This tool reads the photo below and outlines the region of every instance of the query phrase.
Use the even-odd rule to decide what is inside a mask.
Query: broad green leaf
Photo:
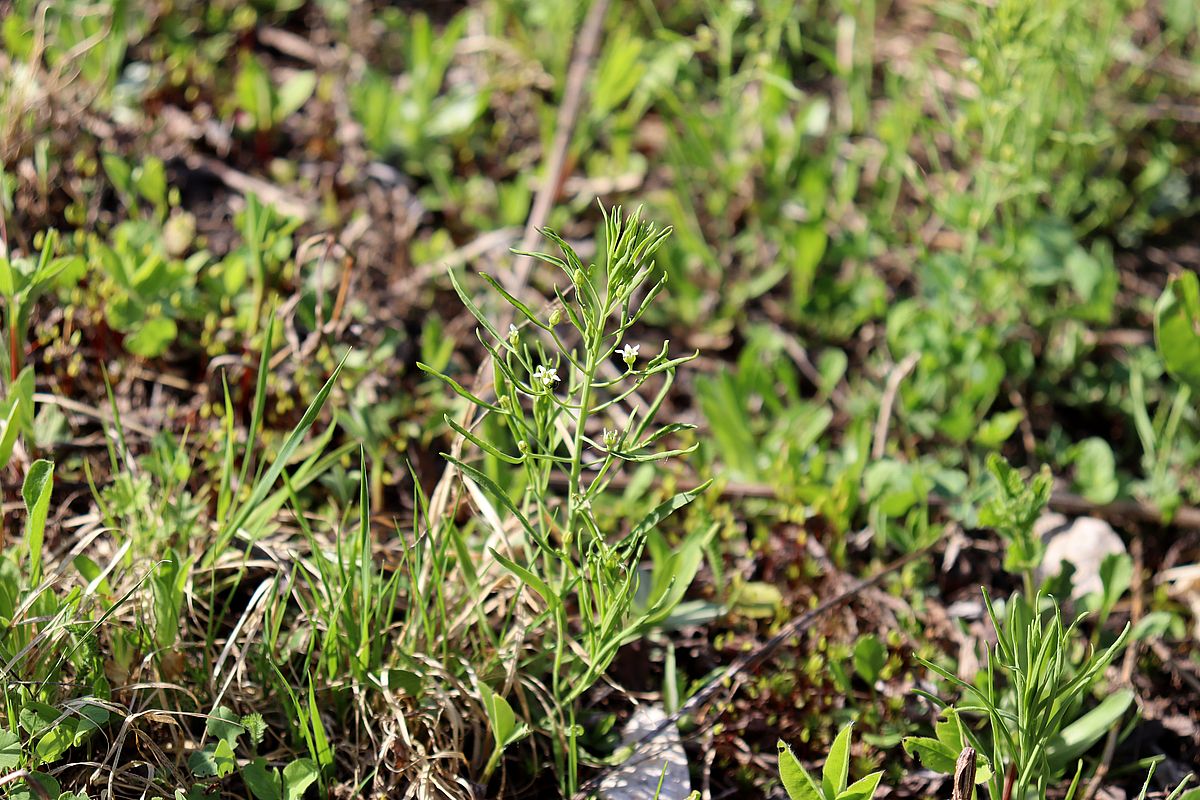
[[[879,771],[860,779],[852,784],[839,794],[836,800],[871,800],[880,782],[883,772]]]
[[[78,746],[109,720],[110,712],[102,706],[86,703],[78,708],[78,715],[72,746]]]
[[[273,111],[275,125],[282,123],[289,116],[297,111],[311,96],[315,88],[317,79],[315,73],[311,71],[301,71],[294,74],[283,83],[279,88],[276,106]]]
[[[22,753],[19,736],[14,732],[4,729],[0,729],[0,770],[16,769],[21,761]]]
[[[35,753],[42,762],[49,764],[59,760],[73,744],[75,738],[76,722],[72,717],[63,719],[52,726],[38,741],[34,748]]]
[[[282,800],[282,783],[278,770],[268,770],[265,759],[259,757],[242,767],[241,772],[242,778],[250,792],[256,800]]]
[[[230,709],[224,706],[218,706],[206,720],[206,732],[226,742],[232,750],[236,745],[239,738],[245,731],[245,727],[241,724],[239,716]]]
[[[487,94],[464,86],[440,96],[434,106],[424,129],[425,135],[432,137],[447,137],[456,136],[469,130],[487,106]]]
[[[480,683],[478,688],[486,710],[497,747],[502,749],[523,737],[528,731],[527,726],[517,721],[514,711],[506,699],[494,693],[486,684]]]
[[[953,751],[958,752],[967,743],[963,734],[958,713],[954,708],[947,708],[941,713],[944,718],[935,723],[935,734],[937,739]]]
[[[822,800],[819,788],[800,763],[788,745],[781,740],[777,744],[780,779],[784,786],[790,800]]]
[[[1006,442],[1016,429],[1024,415],[1019,408],[1005,412],[994,414],[979,425],[974,437],[976,442],[985,447],[997,447]]]
[[[114,188],[128,199],[133,201],[132,167],[117,155],[109,152],[101,155],[101,162],[107,175]]]
[[[1065,728],[1053,739],[1048,743],[1046,752],[1048,761],[1053,769],[1060,770],[1085,752],[1119,722],[1134,700],[1134,693],[1128,689],[1120,689],[1107,696],[1100,704]]]
[[[903,746],[906,752],[916,756],[922,765],[928,769],[941,774],[953,775],[959,751],[953,749],[937,739],[926,737],[906,737],[903,741]]]
[[[1112,502],[1116,497],[1119,490],[1119,484],[1116,475],[1116,461],[1111,447],[1107,441],[1098,437],[1088,437],[1070,449],[1070,457],[1075,466],[1075,482],[1081,494],[1093,503],[1104,504]]]
[[[252,55],[244,55],[241,68],[235,80],[235,94],[239,107],[251,115],[254,122],[254,128],[261,131],[269,130],[273,126],[272,109],[274,95],[272,89],[269,76],[259,60]]]
[[[1108,614],[1131,585],[1133,573],[1133,562],[1131,557],[1123,553],[1109,553],[1102,561],[1099,572],[1103,589],[1103,601],[1101,609],[1102,618],[1106,618]]]
[[[1200,391],[1200,284],[1195,273],[1185,272],[1170,281],[1156,304],[1154,328],[1157,347],[1170,374],[1196,391]]]
[[[750,581],[741,583],[734,588],[730,602],[733,613],[752,619],[764,619],[776,616],[784,604],[783,594],[776,584],[763,581]]]
[[[878,679],[887,659],[887,653],[886,648],[877,636],[870,634],[860,638],[853,649],[853,661],[855,670],[862,679],[870,684],[874,684]]]
[[[1173,615],[1166,611],[1155,611],[1143,616],[1131,630],[1130,635],[1130,641],[1140,641],[1151,637],[1164,635],[1171,627],[1173,620]]]
[[[134,333],[126,337],[124,341],[125,347],[131,354],[146,358],[152,358],[162,355],[176,338],[178,334],[177,324],[174,320],[166,317],[159,317],[146,320],[139,325]]]
[[[194,752],[189,756],[188,763],[189,768],[196,777],[205,778],[223,778],[232,773],[236,765],[236,760],[232,749],[227,741],[220,739],[201,750]]]
[[[5,257],[0,257],[0,295],[6,299],[10,299],[14,297],[17,291],[17,286],[11,260]]]
[[[307,758],[300,758],[287,765],[283,771],[283,800],[301,800],[307,788],[318,779],[319,769],[312,760]]]
[[[48,797],[53,798],[60,798],[61,786],[53,776],[45,772],[35,771],[27,775],[26,782],[8,792],[5,796],[6,800],[43,800]],[[31,784],[35,784],[40,791],[31,788]]]
[[[152,156],[145,159],[141,166],[136,172],[135,184],[141,195],[157,207],[165,207],[167,200],[167,182],[164,162],[160,159]]]

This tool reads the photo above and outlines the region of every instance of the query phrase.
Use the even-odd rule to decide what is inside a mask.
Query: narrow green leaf
[[[14,396],[6,418],[3,423],[3,429],[0,433],[0,469],[6,467],[10,459],[20,427],[18,423],[21,401],[19,397]]]
[[[22,494],[27,512],[25,531],[31,566],[31,583],[36,584],[41,581],[42,567],[42,555],[45,527],[52,487],[54,466],[53,462],[40,458],[31,465],[23,483]]]
[[[460,299],[471,314],[494,339],[500,342],[506,341],[479,308],[475,304],[462,286],[453,270],[448,270],[449,277],[454,288]]]
[[[711,483],[710,479],[694,489],[679,493],[662,503],[645,516],[632,530],[629,537],[635,540],[643,537],[663,520],[679,509],[689,504],[707,489]]]
[[[845,789],[848,783],[850,744],[853,723],[842,728],[833,742],[823,768],[822,779],[822,789],[826,800],[835,800]]]
[[[247,501],[242,505],[205,556],[204,567],[211,565],[267,496],[291,458],[313,425],[333,388],[345,362],[344,356],[305,412],[300,421],[285,441],[271,465],[255,484]]]
[[[465,398],[477,406],[499,413],[507,413],[503,408],[488,402],[475,395],[453,379],[428,365],[418,361],[416,365],[419,369],[443,382],[457,394]]]
[[[868,775],[852,784],[839,794],[837,800],[871,800],[880,782],[883,772],[879,771]]]
[[[493,548],[489,548],[490,552],[501,564],[526,585],[533,589],[546,600],[551,607],[558,605],[561,601],[557,594],[552,591],[547,583],[530,570],[516,563]]]

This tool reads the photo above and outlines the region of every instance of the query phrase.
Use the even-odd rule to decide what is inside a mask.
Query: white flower
[[[508,330],[508,334],[510,338],[516,337],[518,334],[518,330],[515,324],[510,324]]]
[[[556,368],[550,368],[540,365],[535,370],[532,377],[535,383],[539,383],[547,389],[552,388],[554,384],[560,381]]]
[[[619,431],[605,428],[603,431],[603,443],[607,449],[612,450],[617,445],[619,438]]]
[[[621,352],[624,362],[631,367],[637,357],[640,349],[640,345],[634,344],[635,345],[626,344],[623,348]]]

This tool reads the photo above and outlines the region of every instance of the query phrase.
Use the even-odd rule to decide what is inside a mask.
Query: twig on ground
[[[1160,638],[1156,637],[1149,640],[1150,647],[1163,665],[1174,675],[1189,686],[1196,695],[1200,697],[1200,679],[1186,669],[1181,668],[1176,657]]]
[[[521,240],[520,249],[529,252],[537,243],[538,231],[545,225],[559,190],[565,178],[566,158],[584,96],[585,82],[600,41],[603,23],[610,0],[593,0],[580,30],[565,81],[563,99],[556,118],[555,135],[546,164],[544,180],[537,193]],[[526,256],[516,258],[511,273],[500,278],[507,291],[519,298],[524,291],[532,265],[532,259]]]
[[[547,161],[545,178],[535,197],[519,248],[528,252],[536,245],[538,231],[545,226],[563,175],[567,151],[581,104],[586,76],[597,48],[609,0],[594,0],[580,30],[568,70],[563,101],[556,120],[556,133]],[[448,461],[430,499],[430,519],[442,519],[452,505],[457,469]],[[511,295],[518,298],[523,294],[533,260],[524,256],[517,259],[511,272],[500,276],[500,281]],[[472,390],[475,395],[486,399],[492,394],[492,387],[485,385],[491,358],[483,358],[474,376]],[[475,417],[476,408],[468,407],[460,421],[465,429],[472,429],[480,422]],[[452,454],[456,459],[461,457],[464,437],[457,437],[452,446]],[[497,329],[504,330],[512,320],[513,310],[506,310]]]
[[[239,171],[216,159],[198,154],[193,154],[186,157],[185,162],[190,169],[208,172],[221,181],[229,188],[244,195],[253,194],[273,206],[281,213],[304,220],[314,217],[314,210],[309,204],[284,191],[276,184]]]
[[[633,744],[633,759],[639,758],[639,745],[657,736],[670,725],[676,724],[682,717],[695,715],[717,695],[723,687],[729,687],[730,694],[735,693],[744,675],[764,662],[782,645],[813,625],[820,617],[861,593],[875,587],[887,577],[910,563],[927,556],[943,541],[940,535],[937,540],[890,563],[868,578],[858,581],[848,588],[821,602],[817,606],[788,623],[776,634],[750,652],[738,657],[718,675],[712,678],[675,712]],[[581,786],[572,800],[581,800],[590,796],[611,767],[599,771]]]
[[[89,417],[110,425],[115,422],[110,412],[104,411],[67,398],[47,393],[38,392],[33,394],[33,402],[54,405],[66,411]],[[123,416],[121,420],[122,427],[151,439],[158,434],[155,430]]]
[[[911,353],[895,366],[889,375],[882,398],[874,431],[874,439],[871,454],[873,460],[882,459],[886,451],[888,428],[892,411],[901,382],[916,365],[920,357],[918,353]]]

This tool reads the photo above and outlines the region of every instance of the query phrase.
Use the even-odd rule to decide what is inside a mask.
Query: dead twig
[[[537,191],[519,248],[527,252],[536,245],[538,231],[545,226],[562,178],[566,162],[566,154],[583,97],[587,73],[596,52],[609,0],[593,0],[577,39],[576,47],[569,65],[563,100],[556,121],[556,134],[547,160],[545,179]],[[430,519],[442,519],[452,505],[453,488],[457,469],[448,461],[430,499]],[[529,257],[519,257],[510,273],[500,276],[501,282],[509,293],[518,298],[523,294],[532,262]],[[472,390],[475,395],[487,400],[493,388],[485,385],[490,369],[490,358],[483,358],[474,376]],[[469,406],[460,422],[465,429],[473,429],[482,417],[476,418],[476,409]],[[451,450],[455,459],[461,458],[464,438],[457,436]],[[502,331],[511,323],[513,311],[505,312],[497,327]]]
[[[564,88],[563,101],[557,112],[555,135],[546,165],[544,180],[536,195],[520,245],[520,250],[529,251],[537,244],[538,231],[545,225],[559,190],[565,178],[566,157],[583,99],[586,79],[599,45],[603,24],[610,0],[593,0],[579,33],[576,47],[569,65]],[[516,298],[524,291],[532,265],[533,259],[523,255],[515,261],[512,273],[501,279],[508,291]]]
[[[952,791],[952,800],[971,800],[975,783],[977,754],[974,748],[967,746],[961,750],[956,763]]]
[[[193,154],[186,157],[185,162],[189,169],[208,172],[218,179],[230,189],[244,195],[254,194],[283,214],[305,220],[314,217],[314,209],[307,203],[286,192],[273,183],[239,171],[216,159],[198,154]]]
[[[905,566],[929,555],[944,537],[940,536],[937,540],[890,563],[869,578],[857,581],[853,585],[829,598],[787,624],[776,634],[750,652],[738,657],[718,675],[712,678],[673,714],[632,744],[634,754],[630,759],[638,759],[645,749],[638,746],[659,735],[669,726],[675,724],[684,716],[694,716],[725,687],[735,693],[744,676],[767,660],[778,648],[810,627],[822,616],[863,592],[877,586],[887,577]],[[571,800],[580,800],[591,796],[611,767],[599,771],[581,786]]]
[[[889,422],[897,394],[901,383],[916,365],[920,357],[918,353],[911,353],[895,366],[889,375],[882,398],[874,431],[874,439],[871,453],[873,461],[881,459],[885,453]]]

